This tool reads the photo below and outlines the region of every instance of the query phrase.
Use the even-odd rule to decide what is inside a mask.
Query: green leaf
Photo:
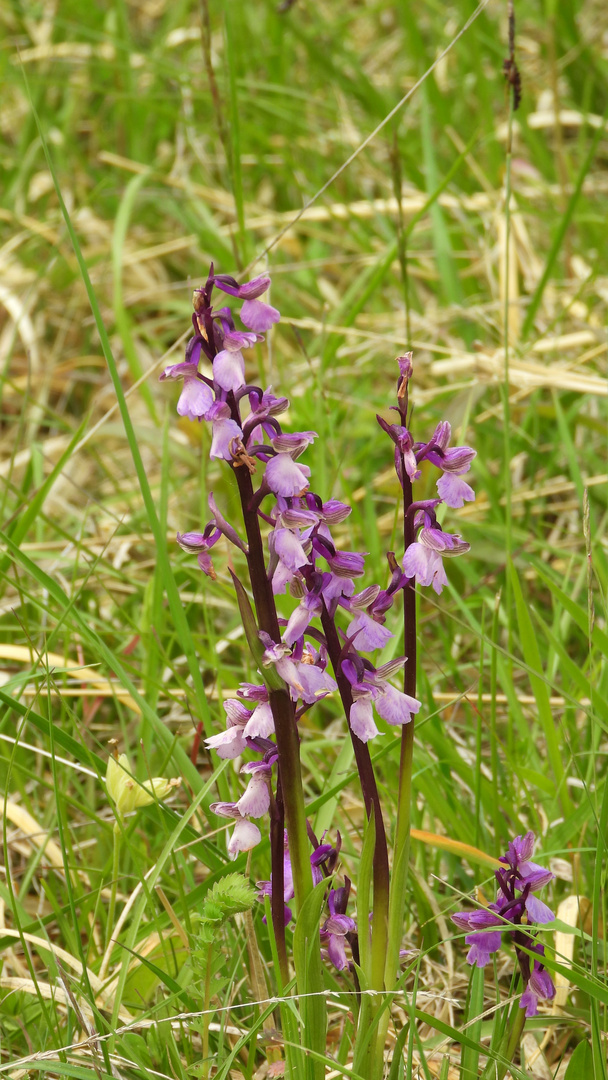
[[[365,976],[367,984],[371,985],[371,941],[369,917],[370,913],[370,899],[376,831],[375,829],[374,810],[372,805],[371,815],[366,823],[365,828],[357,881],[357,918],[359,934],[360,964]]]
[[[253,907],[256,900],[256,891],[246,877],[237,873],[230,873],[213,884],[207,895],[203,906],[202,917],[207,917],[206,912],[214,909],[218,911],[219,915],[214,917],[224,918],[237,913],[249,910]]]
[[[40,512],[49,493],[70,459],[74,449],[80,440],[86,425],[85,419],[73,435],[68,445],[44,482],[35,493],[26,507],[6,529],[7,534],[11,537],[16,545],[20,545]],[[0,575],[4,575],[10,563],[9,555],[4,555],[0,560]]]
[[[221,1063],[215,1076],[214,1080],[225,1080],[230,1074],[231,1068],[236,1058],[247,1045],[251,1045],[251,1040],[263,1026],[265,1021],[272,1016],[273,1011],[276,1007],[276,1003],[272,1003],[267,1008],[260,1012],[259,1016],[252,1021],[249,1022],[247,1031],[236,1041],[230,1052]]]
[[[457,272],[449,233],[442,208],[435,200],[429,208],[435,258],[441,279],[445,298],[448,304],[456,306],[462,304],[463,296],[462,288]],[[436,156],[436,135],[432,127],[428,88],[424,83],[420,92],[421,136],[422,140],[427,190],[430,194],[439,187],[439,173]]]
[[[508,568],[515,600],[521,645],[524,659],[529,669],[529,678],[538,709],[539,719],[543,730],[548,754],[557,788],[557,795],[565,813],[570,812],[572,805],[565,782],[565,774],[558,732],[553,717],[549,689],[544,677],[539,647],[528,607],[523,595],[518,575],[511,561]]]
[[[467,1006],[465,1014],[465,1026],[472,1039],[479,1043],[481,1039],[484,1005],[484,969],[474,966],[471,971],[469,983]],[[479,1054],[478,1049],[467,1046],[462,1049],[461,1068],[461,1080],[473,1080],[478,1076]]]
[[[56,743],[73,756],[76,761],[86,764],[97,771],[101,777],[105,775],[107,764],[102,758],[84,744],[77,741],[59,727],[54,725],[53,736]],[[27,707],[22,703],[14,699],[0,689],[0,699],[8,708],[27,720],[42,734],[50,738],[51,721],[41,716],[32,709]]]
[[[134,950],[140,925],[148,900],[148,896],[153,894],[154,889],[167,862],[173,854],[177,842],[195,813],[218,778],[218,774],[224,770],[229,762],[223,761],[213,772],[179,820],[166,842],[146,880],[147,888],[138,896],[131,913],[127,941],[124,943],[127,949]],[[118,1014],[122,1002],[129,966],[125,957],[120,971],[114,996],[114,1005],[112,1017],[112,1028],[117,1028]]]
[[[547,585],[587,638],[588,632],[588,614],[586,608],[582,608],[558,586],[542,564],[535,560],[534,565],[535,570],[539,576]],[[601,627],[596,624],[592,634],[592,644],[608,659],[608,635]]]
[[[567,981],[574,985],[604,1006],[608,1006],[608,986],[599,978],[590,977],[580,971],[576,965],[568,965],[561,963],[546,954],[542,964],[551,972],[563,975]],[[523,951],[534,958],[535,954],[526,948],[522,946]]]
[[[407,1037],[409,1033],[410,1026],[407,1020],[399,1032],[393,1048],[390,1070],[389,1071],[388,1080],[400,1080],[401,1071],[401,1067],[403,1063],[403,1054]]]
[[[564,1080],[592,1080],[594,1075],[593,1058],[591,1047],[588,1041],[584,1040],[578,1044],[571,1057],[564,1075]]]
[[[123,667],[119,659],[92,628],[88,620],[75,603],[75,598],[70,600],[59,584],[19,549],[7,535],[0,531],[0,538],[4,543],[16,562],[33,577],[59,606],[63,616],[69,611],[84,637],[94,648],[97,654],[102,656],[111,671],[115,673],[121,684],[131,695],[150,722],[161,745],[172,751],[173,756],[184,777],[196,792],[200,790],[202,781],[199,773],[182,747],[175,740],[164,724],[140,694]],[[48,603],[40,599],[34,598],[35,602],[48,614]]]
[[[166,986],[171,992],[176,995],[179,999],[189,1011],[194,1012],[199,1008],[199,1002],[191,997],[175,979],[143,955],[121,943],[121,947],[137,960],[143,966],[162,984]]]
[[[321,1054],[325,1049],[326,1012],[320,956],[319,933],[319,924],[328,886],[328,880],[323,878],[306,897],[298,914],[294,933],[293,948],[294,965],[298,978],[297,989],[300,996],[307,1050],[314,1050]],[[311,1068],[306,1070],[314,1076],[323,1078],[323,1069],[319,1070],[319,1062],[313,1058],[310,1063]]]
[[[123,263],[123,253],[129,222],[138,193],[143,184],[149,179],[151,170],[147,169],[133,177],[127,184],[116,214],[112,239],[113,299],[115,325],[122,341],[125,356],[131,373],[135,380],[139,380],[144,373],[131,331],[131,322],[123,301],[122,277]],[[154,401],[148,384],[143,382],[140,388],[140,392],[153,422],[158,423]]]
[[[229,568],[237,596],[237,601],[247,640],[252,656],[268,690],[285,690],[285,684],[277,672],[274,664],[264,665],[264,647],[259,637],[257,622],[245,588],[231,568]]]

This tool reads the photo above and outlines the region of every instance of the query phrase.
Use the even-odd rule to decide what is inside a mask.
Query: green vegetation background
[[[290,397],[289,427],[319,432],[309,456],[316,491],[353,502],[343,546],[369,551],[367,583],[386,578],[386,550],[400,550],[391,448],[374,420],[392,404],[396,354],[414,349],[415,436],[425,439],[442,417],[478,452],[473,473],[478,502],[448,518],[472,545],[471,554],[448,565],[449,589],[420,597],[420,693],[414,825],[497,856],[511,837],[532,827],[556,875],[551,902],[560,907],[562,937],[546,936],[571,969],[561,1009],[533,1024],[547,1067],[564,1069],[581,1037],[590,1039],[596,1077],[605,1076],[604,889],[606,798],[606,406],[608,13],[600,2],[515,4],[522,102],[510,118],[503,68],[508,52],[506,5],[491,1],[396,114],[277,243],[273,239],[356,151],[455,38],[474,9],[470,3],[309,2],[190,3],[147,0],[85,4],[50,2],[3,4],[0,266],[1,457],[0,746],[4,867],[0,881],[0,1070],[19,1059],[64,1076],[194,1074],[200,1069],[200,1021],[111,1033],[117,1025],[201,1010],[200,972],[191,953],[196,913],[211,879],[227,871],[224,824],[206,809],[214,796],[238,791],[238,775],[195,747],[196,733],[221,730],[221,699],[233,692],[249,666],[222,549],[212,583],[176,547],[173,534],[203,525],[209,489],[231,515],[238,505],[226,474],[208,462],[208,432],[175,416],[175,388],[156,383],[164,358],[189,329],[191,291],[213,262],[222,273],[240,271],[262,253],[283,318],[269,345],[248,356],[249,374]],[[407,946],[422,949],[416,985],[428,1011],[450,1025],[453,1041],[419,1024],[415,1048],[430,1076],[446,1052],[458,1067],[457,1035],[470,1012],[464,948],[447,917],[477,883],[491,890],[488,868],[430,842],[412,845],[412,902],[403,919]],[[356,872],[363,816],[337,703],[325,701],[302,722],[305,779],[317,829],[342,832],[345,870]],[[102,785],[110,737],[129,753],[136,774],[185,777],[170,807],[152,806],[128,821],[122,845],[117,914],[131,904],[119,929],[108,925],[114,816]],[[215,975],[213,1050],[221,1062],[254,1016],[264,982],[253,982],[243,919],[225,927]],[[397,740],[388,732],[374,746],[389,822],[394,804]],[[351,1022],[338,1010],[331,1014],[334,1061],[347,1063]],[[486,975],[485,1007],[508,994],[511,965]],[[247,1078],[264,1066],[267,1040],[236,1059]],[[111,1037],[81,1052],[62,1050],[93,1030]],[[252,880],[269,876],[265,845],[252,856]],[[264,964],[271,960],[260,907],[253,912]],[[394,640],[383,659],[401,651],[397,613]],[[477,1039],[492,1034],[490,1018],[475,1029]],[[53,170],[73,234],[62,215]],[[328,986],[349,989],[330,973]]]

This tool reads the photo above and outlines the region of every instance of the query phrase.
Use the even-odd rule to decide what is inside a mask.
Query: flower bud
[[[106,776],[106,786],[108,794],[115,805],[118,814],[121,818],[139,808],[164,799],[171,791],[180,786],[181,781],[178,777],[170,780],[158,777],[140,783],[131,775],[127,754],[122,754],[117,757],[111,755],[108,761]]]

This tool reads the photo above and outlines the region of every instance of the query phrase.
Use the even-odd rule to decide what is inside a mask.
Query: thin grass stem
[[[110,899],[107,918],[105,948],[109,948],[114,927],[120,859],[120,851],[122,836],[122,831],[120,825],[116,822],[113,829],[113,845],[112,868]]]

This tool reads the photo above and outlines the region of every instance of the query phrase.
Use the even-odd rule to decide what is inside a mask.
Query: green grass
[[[529,1023],[551,1072],[585,1061],[585,1075],[606,1079],[605,886],[607,702],[606,255],[606,15],[601,5],[518,4],[516,10],[523,102],[513,119],[510,214],[505,216],[508,106],[501,68],[507,54],[505,9],[488,4],[397,114],[342,168],[450,43],[474,10],[471,4],[296,3],[282,13],[265,0],[209,5],[210,40],[204,57],[198,4],[154,2],[79,5],[66,0],[57,6],[9,4],[3,13],[0,361],[2,406],[0,602],[0,758],[4,863],[0,880],[0,1069],[49,1069],[58,1076],[198,1076],[201,1069],[201,1021],[174,1018],[203,1008],[196,968],[185,947],[206,890],[232,866],[210,802],[240,790],[234,768],[219,769],[194,740],[224,724],[221,700],[252,672],[221,544],[213,583],[172,542],[175,533],[204,525],[209,490],[230,517],[238,506],[228,475],[208,460],[208,432],[175,416],[175,390],[156,381],[165,355],[189,329],[191,291],[213,261],[223,273],[242,270],[264,251],[282,323],[250,362],[250,375],[290,397],[289,427],[320,433],[307,457],[317,491],[354,503],[340,536],[344,548],[369,550],[367,583],[386,578],[385,551],[400,549],[391,448],[374,421],[393,401],[395,355],[414,348],[415,434],[422,439],[442,417],[478,452],[473,471],[478,502],[448,518],[472,545],[471,554],[449,564],[450,589],[420,597],[420,659],[413,826],[497,855],[510,837],[532,827],[556,873],[550,904],[580,896],[582,917],[549,961],[570,983],[561,1008]],[[411,903],[404,915],[404,945],[419,951],[392,1011],[391,1036],[399,1039],[390,1079],[440,1075],[476,1077],[500,1042],[512,964],[470,982],[464,945],[448,920],[476,885],[491,890],[491,870],[431,842],[412,841]],[[221,1074],[251,1078],[283,1050],[267,1036],[278,1020],[252,980],[245,923],[237,918],[223,929],[210,1039]],[[343,868],[357,880],[365,819],[337,701],[328,698],[302,721],[305,790],[318,826],[343,834]],[[112,869],[113,815],[103,785],[109,738],[117,738],[142,780],[153,774],[184,777],[170,806],[150,806],[125,822],[116,913],[133,901],[104,958]],[[352,982],[328,972],[332,1069],[350,1074]],[[389,825],[394,827],[398,741],[389,733],[372,746]],[[269,997],[277,990],[261,904],[252,913]],[[268,843],[235,865],[256,880],[269,877]],[[508,387],[505,383],[505,312],[509,313]],[[95,1031],[101,1037],[79,1052],[72,1047]],[[588,538],[583,529],[584,491],[590,500]],[[401,652],[398,613],[390,653]],[[555,128],[554,94],[567,122]],[[394,199],[402,178],[401,219]]]

